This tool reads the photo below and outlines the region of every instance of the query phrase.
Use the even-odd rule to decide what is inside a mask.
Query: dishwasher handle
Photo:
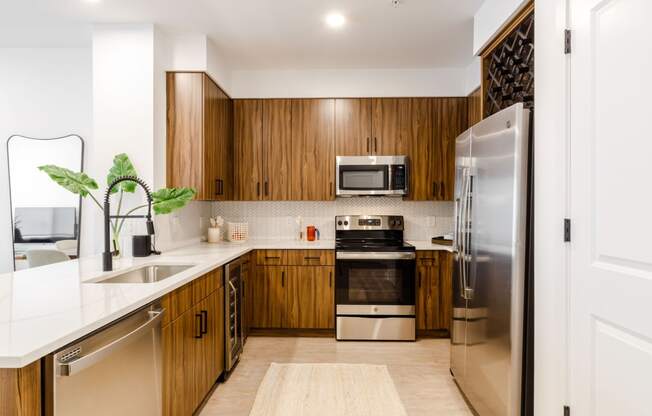
[[[159,324],[165,311],[164,307],[153,311],[148,311],[149,319],[144,323],[133,330],[122,336],[117,338],[106,344],[101,346],[91,353],[65,363],[57,362],[57,375],[62,376],[72,376],[89,367],[97,363],[117,349],[129,343],[154,327]]]

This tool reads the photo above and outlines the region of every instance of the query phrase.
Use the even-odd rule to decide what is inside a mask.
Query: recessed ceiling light
[[[328,26],[332,28],[340,28],[346,23],[346,19],[345,18],[341,13],[337,12],[332,12],[328,14],[327,14],[325,18],[325,21]]]

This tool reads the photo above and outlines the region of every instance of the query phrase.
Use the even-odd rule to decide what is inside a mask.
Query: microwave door
[[[379,165],[375,166],[341,166],[339,174],[340,178],[339,184],[339,189],[347,191],[381,191],[389,189],[389,175],[388,166],[384,165]]]

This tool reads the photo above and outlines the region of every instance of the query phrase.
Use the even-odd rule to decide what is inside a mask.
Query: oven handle
[[[336,259],[341,260],[412,260],[416,258],[416,254],[413,252],[341,252],[339,250],[336,254]]]

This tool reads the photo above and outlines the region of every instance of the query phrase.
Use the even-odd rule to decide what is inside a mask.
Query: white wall
[[[69,48],[17,49],[0,49],[0,139],[3,143],[0,147],[0,272],[13,270],[11,238],[11,228],[6,160],[6,139],[13,134],[21,134],[33,137],[57,137],[72,133],[78,134],[83,137],[88,148],[92,143],[92,94],[91,71],[91,52],[89,48]],[[88,239],[87,231],[82,224],[82,242]],[[89,204],[84,204],[85,213],[92,209]],[[88,216],[84,216],[84,225]]]
[[[303,97],[307,98],[322,97],[397,97],[428,96],[466,96],[466,68],[442,68],[440,69],[362,69],[318,70],[269,70],[265,71],[239,70],[233,71],[231,75],[231,98],[282,98]]]
[[[484,2],[477,12],[474,18],[473,54],[478,54],[505,26],[529,0],[484,0]]]
[[[465,76],[465,87],[466,95],[468,95],[478,88],[481,84],[481,57],[475,57],[472,62],[466,69]]]

